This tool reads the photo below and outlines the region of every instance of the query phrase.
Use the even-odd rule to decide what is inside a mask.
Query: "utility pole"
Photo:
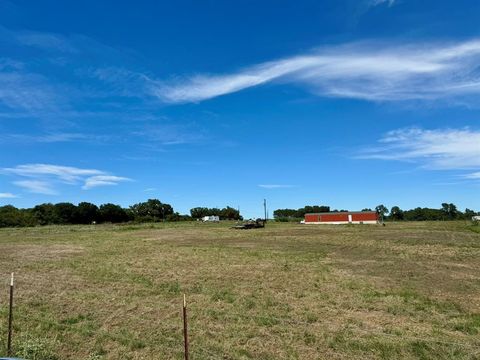
[[[266,203],[266,199],[264,199],[264,220],[266,224],[267,221],[267,214]]]

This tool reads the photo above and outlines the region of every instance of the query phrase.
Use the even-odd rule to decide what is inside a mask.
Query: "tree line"
[[[98,206],[92,203],[86,202],[81,202],[77,205],[67,202],[63,202],[54,204],[50,203],[46,203],[38,205],[32,208],[21,209],[10,205],[0,206],[0,227],[17,227],[60,224],[60,225],[73,224],[110,223],[140,222],[185,221],[199,219],[204,216],[211,215],[218,215],[223,220],[231,219],[236,220],[242,219],[239,211],[228,206],[222,209],[196,208],[190,210],[190,215],[183,215],[176,212],[170,204],[164,203],[157,199],[149,199],[149,200],[132,205],[125,209],[119,205],[109,203]]]
[[[455,204],[451,203],[442,203],[440,209],[418,207],[413,209],[403,210],[398,206],[393,206],[390,210],[382,204],[375,207],[375,209],[367,208],[362,209],[362,211],[376,211],[384,220],[399,221],[409,221],[462,220],[471,220],[473,216],[480,215],[480,213],[467,208],[463,212],[459,210]],[[297,221],[303,219],[306,213],[337,212],[349,210],[330,210],[330,207],[325,205],[307,206],[297,209],[281,209],[275,210],[273,214],[276,221]]]
[[[455,204],[451,203],[442,203],[440,208],[437,209],[433,208],[419,207],[407,210],[403,210],[397,206],[393,206],[390,210],[383,205],[379,205],[374,209],[387,220],[396,221],[422,221],[455,220],[471,220],[473,216],[480,215],[480,213],[467,208],[463,211],[459,210]]]
[[[229,206],[222,208],[195,207],[191,209],[189,215],[183,215],[175,212],[172,206],[157,199],[150,199],[125,208],[111,203],[103,204],[99,206],[86,202],[82,202],[77,205],[65,202],[55,204],[49,203],[40,204],[32,208],[20,209],[10,205],[0,207],[0,227],[15,227],[60,224],[81,224],[104,223],[179,221],[199,220],[205,216],[217,215],[222,220],[243,220],[240,211]],[[418,207],[413,209],[403,210],[399,206],[394,206],[389,209],[383,205],[378,205],[374,210],[387,221],[402,221],[469,220],[480,213],[468,208],[461,212],[454,203],[442,203],[439,209]],[[331,210],[330,206],[322,205],[307,206],[297,209],[278,209],[273,212],[274,219],[278,221],[297,221],[303,219],[306,213],[333,212],[346,211],[348,210]],[[365,208],[364,211],[370,211],[373,209]]]
[[[221,209],[217,208],[197,207],[190,209],[190,216],[194,219],[200,219],[206,216],[219,216],[220,220],[243,220],[242,216],[240,215],[240,211],[231,207],[227,206],[227,207]]]

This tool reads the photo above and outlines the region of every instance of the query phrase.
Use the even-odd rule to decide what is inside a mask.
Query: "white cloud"
[[[85,183],[82,187],[82,189],[88,190],[94,187],[110,185],[116,185],[120,182],[127,181],[132,181],[129,178],[110,175],[96,175],[98,176],[93,176],[86,179]]]
[[[59,193],[52,188],[52,184],[49,183],[49,182],[37,180],[21,180],[19,181],[14,181],[13,184],[20,187],[24,188],[27,192],[49,195],[56,195]]]
[[[470,174],[465,175],[465,178],[470,179],[480,179],[480,170],[479,172],[475,172]]]
[[[72,183],[78,181],[83,177],[87,176],[104,174],[103,171],[92,169],[84,169],[72,167],[47,164],[27,164],[25,165],[19,165],[13,168],[3,168],[4,172],[26,177],[50,176],[56,177],[63,182]]]
[[[56,132],[54,133],[45,133],[36,135],[20,134],[19,133],[5,134],[0,135],[0,140],[5,141],[13,142],[30,143],[46,143],[69,142],[96,142],[103,141],[103,142],[112,138],[112,136],[108,135],[98,135],[82,133]]]
[[[0,102],[12,109],[19,109],[27,111],[52,111],[57,110],[59,104],[64,102],[64,98],[50,83],[44,76],[37,74],[25,72],[7,70],[0,72]]]
[[[182,125],[174,124],[176,125],[166,124],[158,124],[154,125],[149,125],[140,130],[131,132],[130,136],[134,135],[148,141],[149,143],[167,146],[172,145],[176,145],[193,144],[198,143],[205,139],[205,135],[195,126],[191,126],[186,124]]]
[[[480,168],[480,131],[476,131],[468,128],[460,129],[446,129],[426,130],[418,128],[410,128],[406,129],[401,129],[388,132],[380,141],[383,146],[373,149],[368,150],[360,157],[367,158],[372,158],[390,160],[405,160],[422,162],[425,166],[435,169],[463,169]]]
[[[52,50],[61,52],[65,52],[74,53],[78,50],[72,45],[70,41],[63,37],[59,35],[50,33],[40,32],[26,31],[16,33],[12,32],[11,33],[19,43],[26,46],[31,46],[46,50]]]
[[[165,102],[176,103],[197,102],[275,81],[303,85],[319,96],[353,98],[377,101],[390,101],[423,99],[436,100],[434,99],[476,96],[480,95],[480,75],[478,71],[478,63],[480,59],[480,40],[474,40],[451,44],[441,43],[401,44],[363,43],[323,48],[305,55],[292,57],[259,64],[228,74],[208,75],[210,74],[197,75],[180,80],[176,79],[169,82],[163,82],[152,79],[147,79],[152,94]]]
[[[5,198],[3,199],[10,198],[17,198],[18,196],[14,194],[10,193],[0,193],[0,198]]]
[[[19,180],[12,182],[16,185],[24,188],[31,192],[46,194],[57,194],[56,190],[60,184],[69,184],[71,185],[82,184],[82,189],[90,189],[94,187],[110,185],[116,185],[121,182],[132,180],[126,177],[117,176],[101,170],[93,169],[85,169],[73,167],[48,164],[26,164],[10,168],[4,168],[0,171],[5,174],[11,175],[23,178],[29,178],[29,180]]]
[[[294,185],[276,184],[261,184],[257,187],[268,189],[272,189],[287,188],[291,188],[295,187]]]
[[[370,0],[370,1],[368,5],[372,7],[373,7],[384,4],[388,4],[389,7],[393,6],[395,4],[396,0]]]
[[[439,170],[462,170],[471,169],[476,170],[480,169],[480,131],[468,128],[456,129],[440,129],[428,130],[417,128],[408,128],[391,131],[384,135],[379,141],[380,146],[364,150],[358,158],[404,161],[408,161],[420,164],[426,169]],[[480,171],[469,174],[463,175],[464,178],[471,179],[480,179]]]

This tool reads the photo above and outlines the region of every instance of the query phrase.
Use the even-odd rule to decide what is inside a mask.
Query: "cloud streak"
[[[14,194],[10,193],[0,193],[0,199],[6,199],[17,198],[18,196]]]
[[[291,57],[254,65],[229,74],[202,74],[166,82],[146,78],[151,94],[164,102],[171,103],[198,102],[272,82],[295,84],[306,87],[313,93],[319,96],[362,99],[376,101],[431,100],[480,95],[480,73],[477,68],[480,57],[480,40],[475,40],[448,44],[442,43],[403,44],[362,43],[322,48],[305,55]]]
[[[54,189],[52,184],[46,181],[34,180],[21,180],[17,181],[14,181],[13,184],[26,190],[27,192],[48,195],[58,195],[58,192]]]
[[[130,181],[131,181],[131,179],[124,177],[117,176],[111,175],[95,175],[97,176],[93,176],[86,179],[85,183],[82,187],[82,189],[87,190],[96,187],[110,185],[118,185],[119,182]]]
[[[394,5],[396,1],[397,0],[370,0],[368,4],[368,6],[373,7],[378,6],[383,4],[387,4],[390,7]]]
[[[365,149],[359,158],[366,159],[374,159],[400,161],[408,161],[421,164],[425,169],[440,170],[480,170],[480,131],[468,128],[456,129],[441,129],[427,130],[419,128],[408,128],[391,131],[384,135],[379,141],[380,146],[373,148]],[[465,179],[480,179],[480,171],[463,175]]]
[[[72,185],[83,184],[82,189],[87,190],[101,186],[116,185],[122,182],[131,181],[130,178],[113,175],[101,170],[93,169],[85,169],[73,167],[48,164],[27,164],[9,168],[4,168],[0,171],[4,174],[16,176],[25,179],[13,181],[13,184],[23,188],[30,192],[49,195],[59,194],[56,189],[61,184],[67,184]]]
[[[275,189],[288,188],[292,188],[296,186],[294,185],[276,184],[259,184],[258,187],[266,189]]]
[[[0,103],[12,109],[18,109],[31,112],[36,111],[53,111],[57,110],[57,106],[64,101],[63,96],[59,94],[45,77],[39,74],[30,73],[16,70],[6,70],[0,71]]]
[[[97,142],[110,140],[113,136],[105,135],[97,135],[84,133],[62,132],[54,132],[52,133],[44,133],[36,135],[20,134],[21,133],[6,134],[0,135],[0,140],[7,142],[22,143],[51,143],[74,142]]]

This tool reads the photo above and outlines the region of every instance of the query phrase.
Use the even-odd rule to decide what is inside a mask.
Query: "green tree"
[[[298,218],[302,218],[308,213],[315,213],[330,212],[330,207],[328,206],[320,205],[322,206],[317,205],[311,206],[307,206],[298,209],[296,213],[296,217]]]
[[[403,220],[404,218],[404,212],[397,206],[393,206],[390,211],[390,215],[389,218],[393,220]]]
[[[117,223],[126,222],[130,220],[127,211],[120,206],[111,203],[107,203],[100,206],[99,210],[99,214],[101,221],[106,222]]]
[[[196,207],[191,209],[190,210],[190,214],[192,218],[196,219],[200,219],[206,216],[221,216],[222,209],[216,208],[200,207]]]
[[[74,215],[74,222],[80,224],[90,224],[95,221],[98,221],[99,215],[99,211],[98,207],[94,204],[86,202],[80,202],[76,208]]]
[[[417,207],[417,208],[405,211],[404,212],[404,219],[408,221],[436,221],[445,219],[445,215],[443,210],[439,209],[423,208]]]
[[[73,224],[74,222],[74,215],[76,211],[76,207],[74,204],[66,202],[61,202],[63,203],[58,203],[54,205],[55,219],[56,217],[57,224]]]
[[[455,219],[458,217],[459,213],[456,206],[452,203],[442,203],[442,210],[446,218],[446,219],[451,220]]]
[[[135,220],[142,221],[160,221],[166,219],[170,215],[174,213],[173,207],[169,204],[163,204],[160,200],[156,199],[150,199],[145,202],[139,203],[131,206],[130,209],[134,216]]]
[[[16,227],[31,226],[35,225],[35,220],[32,215],[28,210],[18,209],[11,205],[8,205],[0,207],[0,227]]]
[[[219,215],[221,220],[240,220],[240,213],[237,209],[227,206],[221,210]]]
[[[53,204],[49,203],[46,203],[35,206],[32,210],[33,215],[36,220],[37,223],[41,225],[56,224],[60,221],[57,216],[57,213]]]
[[[294,209],[278,209],[273,212],[273,216],[275,220],[280,221],[285,221],[298,220],[297,213],[298,210]]]
[[[473,216],[476,216],[477,214],[476,212],[470,209],[466,208],[464,212],[463,217],[466,220],[471,220]]]
[[[380,214],[384,216],[388,214],[389,212],[389,210],[382,204],[380,205],[379,205],[375,207],[375,211],[379,214]]]
[[[190,214],[192,218],[196,219],[200,219],[204,217],[209,215],[209,209],[205,207],[197,207],[190,209]]]

